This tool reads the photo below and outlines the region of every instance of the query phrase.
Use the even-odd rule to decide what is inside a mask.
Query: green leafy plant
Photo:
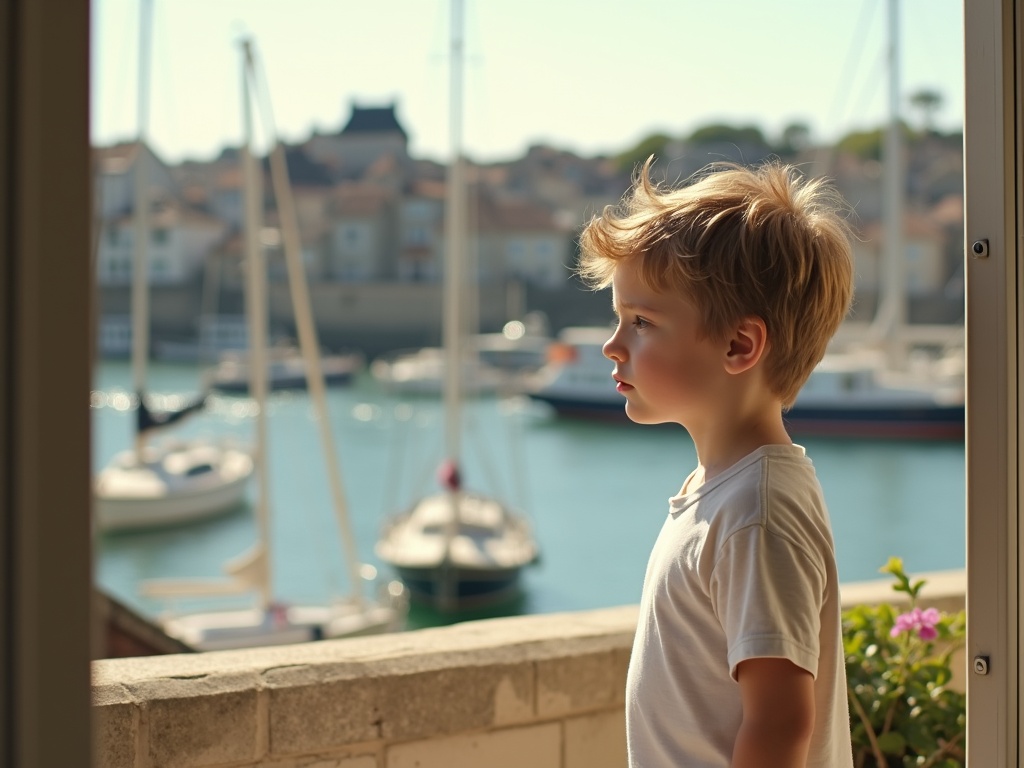
[[[948,687],[952,679],[951,655],[965,642],[965,612],[951,615],[917,605],[924,580],[911,581],[905,573],[901,559],[893,557],[881,571],[895,577],[894,591],[907,595],[910,608],[901,614],[890,604],[856,606],[843,612],[843,636],[855,767],[862,768],[959,768],[965,764],[966,694]]]

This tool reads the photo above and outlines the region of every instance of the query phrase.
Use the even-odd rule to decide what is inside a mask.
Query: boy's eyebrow
[[[626,301],[616,301],[613,297],[612,304],[613,311],[617,311],[620,309],[626,309],[634,312],[647,313],[659,313],[657,308],[642,304],[638,304]]]

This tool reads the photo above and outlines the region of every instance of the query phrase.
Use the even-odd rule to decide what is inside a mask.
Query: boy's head
[[[727,338],[738,323],[750,316],[761,318],[767,328],[767,352],[763,359],[765,381],[786,406],[792,403],[848,311],[852,296],[853,269],[848,226],[840,214],[846,204],[821,180],[804,180],[793,167],[769,164],[752,170],[733,165],[710,166],[691,185],[675,190],[661,190],[650,180],[648,159],[619,210],[608,207],[588,224],[581,235],[580,275],[595,288],[608,287],[618,265],[629,263],[646,286],[659,293],[678,293],[694,303],[703,318],[705,335],[715,339]]]

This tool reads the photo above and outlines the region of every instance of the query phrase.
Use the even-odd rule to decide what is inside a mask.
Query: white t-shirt
[[[807,768],[848,768],[853,765],[841,629],[841,609],[832,535],[823,496],[812,465],[801,446],[769,445],[758,449],[703,485],[670,499],[669,514],[651,554],[645,578],[638,625],[627,678],[626,711],[629,762],[632,768],[719,768],[729,765],[743,712],[735,669],[742,660],[762,657],[785,658],[814,675],[815,719]]]

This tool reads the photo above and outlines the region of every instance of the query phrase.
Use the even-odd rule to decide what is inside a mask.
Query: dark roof
[[[328,170],[322,165],[312,160],[301,147],[285,147],[285,159],[288,171],[289,180],[293,186],[304,187],[329,187],[333,184]],[[263,161],[263,169],[269,173],[270,159],[268,155]]]
[[[385,107],[363,108],[353,105],[351,115],[348,122],[341,133],[345,134],[362,133],[382,133],[397,132],[406,137],[406,132],[399,123],[395,114],[395,104]]]

